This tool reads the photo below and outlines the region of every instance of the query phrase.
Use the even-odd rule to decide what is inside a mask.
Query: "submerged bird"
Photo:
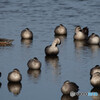
[[[22,30],[21,34],[21,38],[24,39],[33,39],[33,35],[32,31],[28,28],[27,28],[23,30]]]
[[[32,69],[37,70],[41,68],[41,63],[35,56],[34,58],[29,60],[27,64],[30,69]]]
[[[22,79],[22,75],[21,75],[19,70],[18,69],[14,69],[13,71],[8,74],[8,81],[11,82],[20,82]]]
[[[100,89],[100,73],[99,72],[95,72],[97,73],[94,73],[90,79],[90,82],[93,87],[99,87]]]
[[[90,72],[91,77],[94,73],[99,72],[100,74],[100,65],[97,65],[91,69]]]
[[[55,38],[55,39],[52,44],[53,45],[50,45],[45,48],[45,52],[46,56],[57,56],[58,52],[59,54],[59,50],[57,46],[57,45],[61,44],[61,40],[59,38]]]
[[[93,45],[99,45],[100,43],[100,38],[97,34],[93,33],[88,37],[88,44]]]
[[[67,28],[61,24],[60,25],[56,27],[54,31],[55,35],[67,35]]]
[[[61,92],[66,95],[69,94],[71,94],[69,93],[73,91],[74,92],[78,92],[79,88],[79,86],[73,82],[67,81],[66,80],[61,88]]]
[[[10,39],[0,38],[0,46],[2,46],[11,45],[14,40]]]
[[[80,26],[77,26],[75,29],[75,33],[73,38],[75,39],[73,40],[87,40],[88,38],[89,29],[86,27],[85,26],[82,30]]]

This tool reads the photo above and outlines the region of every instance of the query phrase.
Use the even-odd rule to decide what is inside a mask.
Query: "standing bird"
[[[23,30],[22,29],[21,35],[21,39],[33,39],[33,35],[32,31],[28,28],[27,28]]]
[[[79,88],[79,86],[73,82],[67,81],[66,80],[61,88],[61,92],[65,95],[70,94],[70,92],[78,92]]]
[[[14,69],[13,71],[8,74],[8,81],[11,82],[20,82],[22,79],[22,75],[21,75],[19,70],[18,69]]]
[[[57,46],[57,45],[61,44],[61,40],[59,38],[55,38],[55,39],[52,44],[53,45],[50,45],[45,48],[45,52],[46,56],[57,56],[59,52],[59,50]]]
[[[67,35],[67,28],[61,24],[60,25],[56,27],[54,31],[56,37],[57,34],[58,35]]]
[[[88,39],[88,35],[89,31],[87,27],[84,27],[82,30],[80,26],[77,26],[75,29],[75,33],[73,38],[75,39],[73,40],[87,40]]]

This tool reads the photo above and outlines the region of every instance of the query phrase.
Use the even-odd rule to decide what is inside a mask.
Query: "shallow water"
[[[100,64],[100,48],[97,46],[92,46],[90,47],[82,45],[85,43],[74,42],[73,40],[74,30],[76,25],[79,25],[83,27],[88,26],[89,30],[89,34],[93,33],[93,32],[99,35],[100,35],[100,0],[47,0],[41,1],[43,0],[0,0],[0,36],[1,38],[5,38],[14,39],[13,45],[11,46],[4,47],[0,47],[0,72],[2,72],[2,76],[0,78],[0,99],[5,100],[9,98],[9,100],[25,100],[29,99],[44,100],[48,99],[49,100],[61,100],[61,98],[62,94],[60,90],[62,85],[64,81],[69,80],[74,82],[79,85],[80,90],[78,91],[81,92],[88,92],[92,90],[93,88],[90,84],[90,77],[89,73],[91,68],[98,64]],[[66,38],[64,37],[60,37],[62,41],[61,45],[59,45],[59,48],[60,52],[57,58],[52,59],[50,58],[45,57],[44,49],[47,45],[51,44],[55,37],[54,36],[54,31],[55,27],[60,24],[62,24],[67,27],[68,34]],[[14,86],[8,83],[7,78],[8,73],[14,69],[14,68],[18,68],[20,71],[22,75],[23,80],[22,78],[21,84],[13,85],[19,88],[18,93],[12,93],[10,87]],[[27,63],[29,59],[34,58],[32,57],[36,57],[42,62],[42,66],[41,71],[36,72],[28,70]],[[21,41],[20,34],[22,30],[27,27],[30,28],[34,34],[34,38],[33,41]],[[92,97],[83,96],[79,96],[79,100],[92,100]]]

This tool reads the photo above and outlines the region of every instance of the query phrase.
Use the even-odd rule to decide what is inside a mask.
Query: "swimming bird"
[[[34,57],[34,58],[29,60],[27,64],[30,69],[32,69],[36,70],[41,68],[41,62],[37,59],[39,58]]]
[[[21,31],[21,39],[33,39],[33,35],[32,31],[28,28],[25,28],[25,29]]]
[[[11,45],[14,40],[12,39],[10,39],[0,38],[0,46],[4,46]]]
[[[54,31],[55,35],[67,35],[67,28],[61,24],[60,25],[56,27]]]
[[[90,82],[93,87],[99,87],[100,89],[100,73],[99,72],[95,72],[97,73],[94,73],[90,79]]]
[[[19,70],[18,69],[14,69],[13,71],[8,74],[8,81],[11,82],[20,82],[22,79],[22,75],[21,75]]]
[[[59,38],[55,38],[55,39],[52,44],[53,45],[50,45],[45,48],[45,52],[46,56],[57,56],[59,52],[59,50],[57,46],[58,45],[62,44],[61,43],[61,40]]]
[[[100,65],[97,65],[91,69],[90,72],[91,77],[94,73],[99,72],[100,74]]]
[[[73,38],[75,39],[73,40],[87,40],[88,39],[88,35],[89,31],[88,27],[84,27],[82,30],[80,26],[77,26],[75,29],[75,33]]]
[[[89,31],[88,27],[84,27],[82,30],[83,33],[88,36],[89,35]]]
[[[99,45],[100,43],[100,38],[97,34],[93,33],[88,37],[88,44],[93,45]]]
[[[77,83],[71,82],[67,80],[67,82],[66,80],[61,88],[61,92],[66,95],[69,94],[71,94],[69,93],[73,91],[74,92],[78,92],[79,88],[80,87],[76,84]]]

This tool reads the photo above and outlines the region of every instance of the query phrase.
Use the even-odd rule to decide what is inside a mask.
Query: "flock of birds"
[[[85,26],[82,30],[80,26],[77,26],[75,29],[75,33],[73,37],[74,39],[74,41],[85,41],[86,43],[86,45],[100,45],[100,38],[97,34],[93,33],[89,36],[89,29],[86,27]],[[98,65],[97,65],[91,69],[90,72],[90,82],[93,87],[95,87],[100,88],[100,66]],[[55,38],[51,45],[50,45],[45,48],[45,52],[46,56],[54,57],[58,55],[59,51],[59,48],[56,46],[61,44],[61,40],[59,38]],[[61,88],[61,92],[65,95],[69,95],[71,91],[76,92],[78,92],[79,88],[79,87],[76,83],[72,82],[71,82],[67,80],[67,81],[64,82]],[[21,82],[22,78],[22,76],[19,70],[17,68],[15,69],[11,72],[9,73],[7,78],[9,82],[16,83]],[[41,68],[41,62],[37,59],[39,58],[34,57],[34,58],[29,60],[27,64],[27,66],[30,68],[28,69],[36,70],[40,70]],[[57,36],[67,36],[67,28],[61,24],[60,25],[56,27],[54,31],[56,37]],[[21,33],[21,39],[28,39],[32,40],[33,39],[33,35],[32,31],[28,28],[24,29]],[[6,45],[11,44],[13,40],[5,39],[0,39],[0,45]],[[1,71],[0,73],[0,78],[1,76]]]

